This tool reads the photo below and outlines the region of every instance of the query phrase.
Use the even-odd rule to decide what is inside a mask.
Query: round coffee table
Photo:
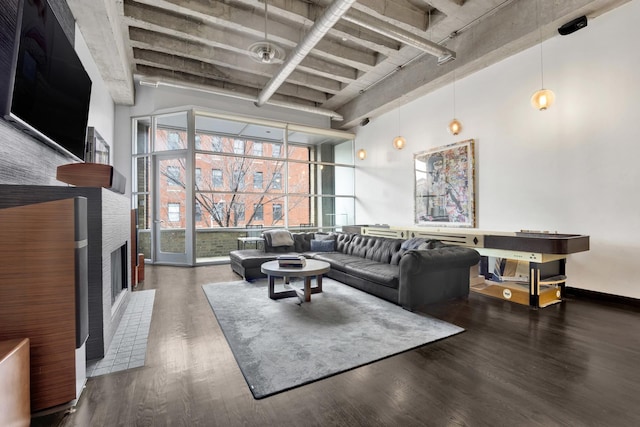
[[[269,298],[274,299],[278,299],[296,296],[302,301],[306,302],[310,302],[311,294],[322,292],[322,275],[330,270],[330,264],[324,261],[312,260],[306,260],[306,265],[303,267],[280,267],[278,260],[267,262],[261,265],[261,272],[268,275],[269,289]],[[302,292],[296,289],[291,289],[279,292],[275,292],[275,277],[284,277],[285,284],[289,284],[289,277],[299,277],[304,278],[304,291]],[[311,277],[316,276],[316,286],[311,288]]]

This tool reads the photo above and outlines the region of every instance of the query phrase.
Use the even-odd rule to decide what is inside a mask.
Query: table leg
[[[311,277],[307,275],[304,279],[304,301],[306,302],[310,302],[311,294]]]
[[[540,266],[538,263],[530,262],[530,267],[529,290],[529,303],[530,307],[535,308],[539,308],[539,301],[540,283],[539,285],[540,277]]]
[[[269,298],[274,299],[275,295],[275,276],[269,275],[268,276],[268,282],[269,294]]]
[[[275,276],[271,275],[268,275],[268,279],[269,299],[280,299],[289,297],[298,296],[298,293],[294,290],[288,290],[277,292],[275,292]]]

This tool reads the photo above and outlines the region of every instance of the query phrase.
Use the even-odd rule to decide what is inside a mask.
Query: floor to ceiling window
[[[254,120],[199,111],[190,110],[133,119],[133,173],[134,181],[133,202],[138,211],[139,247],[149,262],[192,265],[200,263],[227,262],[229,251],[237,249],[238,239],[259,228],[282,228],[329,231],[354,222],[354,134],[261,120]]]

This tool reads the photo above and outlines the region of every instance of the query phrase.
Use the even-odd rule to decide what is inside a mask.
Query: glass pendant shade
[[[398,137],[395,137],[392,143],[394,148],[398,150],[400,150],[404,148],[406,144],[406,140],[405,138],[401,136],[396,136]]]
[[[357,155],[360,160],[364,160],[366,157],[366,150],[362,149],[360,149],[357,153]]]
[[[461,132],[462,128],[462,125],[460,121],[454,118],[449,124],[448,127],[448,131],[453,135],[457,135]]]
[[[542,89],[537,91],[532,95],[531,100],[533,107],[541,111],[545,110],[553,104],[555,100],[555,96],[554,92],[548,89]]]

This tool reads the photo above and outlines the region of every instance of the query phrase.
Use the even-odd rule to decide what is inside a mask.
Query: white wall
[[[476,140],[476,204],[477,227],[486,230],[516,231],[523,229],[590,235],[590,251],[570,256],[567,264],[568,286],[636,298],[640,298],[640,286],[635,265],[640,259],[640,198],[637,194],[640,181],[638,126],[640,122],[640,105],[637,98],[640,93],[640,52],[636,44],[640,37],[640,0],[635,0],[589,22],[586,28],[567,36],[557,35],[543,44],[545,86],[554,90],[557,103],[546,112],[537,112],[529,103],[530,95],[540,88],[540,46],[534,47],[456,82],[456,115],[465,127],[460,135],[453,137],[447,133],[446,126],[453,117],[453,89],[451,85],[414,101],[371,121],[368,125],[357,130],[356,149],[366,148],[367,160],[357,161],[356,182],[356,222],[413,225],[413,154],[431,148],[468,139]],[[392,148],[391,141],[397,133],[399,115],[402,133],[407,139],[407,147],[400,152]]]

